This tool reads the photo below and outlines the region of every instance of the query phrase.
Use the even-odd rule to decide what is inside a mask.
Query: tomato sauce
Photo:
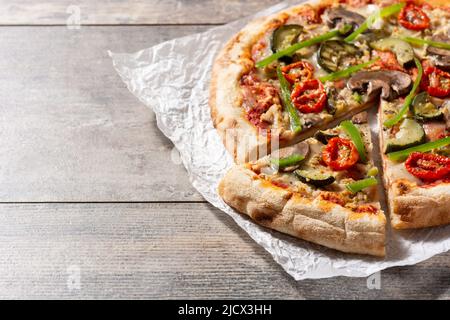
[[[357,207],[352,211],[354,211],[358,213],[370,213],[374,214],[378,212],[378,209],[372,205],[361,205]]]
[[[322,193],[321,196],[322,199],[339,205],[344,207],[345,206],[345,202],[338,194],[328,193]]]
[[[280,104],[280,101],[277,88],[270,83],[261,81],[255,74],[244,75],[241,81],[241,87],[243,91],[243,96],[244,100],[243,103],[248,121],[257,127],[263,129],[267,128],[270,124],[261,120],[261,115],[265,113],[273,104]]]

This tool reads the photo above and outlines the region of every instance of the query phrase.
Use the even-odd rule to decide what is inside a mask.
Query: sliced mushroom
[[[368,119],[368,115],[367,112],[362,112],[352,117],[352,122],[356,124],[362,124],[367,123]]]
[[[338,92],[336,88],[334,87],[330,87],[326,89],[327,98],[326,109],[328,113],[334,115],[336,112],[337,111],[336,102],[338,94]]]
[[[322,121],[322,118],[320,114],[312,113],[308,113],[310,114],[303,114],[304,123],[304,127],[306,128],[310,128]]]
[[[328,14],[327,23],[330,28],[342,28],[345,24],[352,25],[352,30],[354,30],[360,26],[365,21],[365,17],[359,14],[345,9],[341,7],[333,8],[328,10]]]
[[[428,54],[432,57],[432,61],[436,66],[441,68],[445,70],[450,70],[450,50],[428,46],[427,51]],[[450,38],[444,35],[434,36],[433,39],[435,41],[448,43],[450,42]]]
[[[362,71],[355,74],[350,78],[347,84],[349,89],[360,92],[366,92],[370,100],[374,99],[381,91],[381,98],[390,101],[401,95],[402,95],[408,92],[412,82],[411,78],[408,74],[399,71],[385,70],[380,70],[378,71]]]
[[[446,103],[450,102],[450,101],[440,98],[431,96],[429,96],[429,97],[430,101],[435,105],[440,108],[442,106]]]
[[[278,151],[278,155],[279,159],[289,157],[293,155],[300,155],[306,158],[308,156],[310,149],[310,145],[306,142],[304,141],[289,147],[283,148]],[[296,170],[299,166],[298,164],[297,166],[293,166],[282,169],[284,170],[282,171],[289,172]]]

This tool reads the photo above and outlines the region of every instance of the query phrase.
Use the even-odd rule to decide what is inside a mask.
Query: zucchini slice
[[[443,112],[434,104],[432,102],[427,92],[422,92],[415,97],[412,103],[412,111],[416,119],[421,121],[440,120],[443,118]]]
[[[363,54],[361,50],[360,50],[354,45],[341,40],[329,40],[322,43],[320,47],[317,55],[317,59],[318,63],[325,71],[330,72],[336,72],[345,69],[350,66],[355,65],[359,63],[359,59]]]
[[[413,49],[410,44],[400,39],[389,37],[372,42],[370,45],[373,49],[383,51],[392,51],[396,56],[399,63],[404,67],[414,62],[414,53]]]
[[[274,53],[284,49],[296,43],[300,34],[302,33],[303,27],[299,25],[283,25],[275,30],[272,35],[271,48]]]
[[[339,136],[337,135],[325,133],[324,131],[317,131],[314,136],[315,139],[324,144],[327,145],[329,140],[333,138]]]
[[[424,143],[426,139],[425,133],[422,127],[418,122],[413,119],[406,118],[402,123],[395,137],[388,140],[385,153],[388,153],[405,149]]]
[[[316,187],[323,187],[332,184],[335,180],[335,179],[332,175],[315,170],[296,170],[294,172],[299,179],[301,181],[308,184],[312,185]]]
[[[336,98],[338,94],[337,89],[333,87],[330,87],[326,89],[327,101],[325,107],[326,111],[330,114],[333,115],[336,113],[337,109]]]

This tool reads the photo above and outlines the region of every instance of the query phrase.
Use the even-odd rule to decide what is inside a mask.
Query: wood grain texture
[[[67,204],[15,205],[1,204],[0,209],[0,298],[235,298],[307,299],[316,298],[381,298],[390,299],[411,298],[450,299],[450,254],[441,255],[416,266],[383,271],[381,275],[381,290],[368,290],[366,278],[339,278],[296,282],[281,269],[266,252],[236,226],[230,217],[206,204]],[[78,268],[80,274],[80,289],[69,289],[66,282],[75,275]]]
[[[171,38],[205,30],[205,26],[175,27],[84,27],[80,30],[69,30],[64,27],[0,27],[1,44],[0,49],[0,135],[0,174],[2,186],[0,190],[0,201],[12,202],[19,201],[199,201],[203,198],[195,191],[188,180],[184,167],[179,163],[170,141],[161,134],[156,126],[154,114],[128,91],[113,68],[107,50],[118,52],[133,52]]]
[[[254,13],[280,2],[276,0],[265,0],[251,1],[229,0],[225,1],[219,0],[143,0],[115,1],[101,0],[97,1],[83,0],[45,0],[37,2],[33,0],[18,0],[12,1],[0,0],[0,24],[6,24],[15,25],[20,24],[37,25],[42,24],[59,25],[73,22],[77,20],[74,14],[79,14],[81,24],[97,25],[102,24],[222,24]]]

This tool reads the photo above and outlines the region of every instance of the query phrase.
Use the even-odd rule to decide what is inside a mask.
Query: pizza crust
[[[381,256],[385,256],[385,225],[386,221],[384,215],[381,211],[377,214],[367,214],[355,213],[350,210],[328,201],[316,199],[308,199],[290,191],[273,185],[269,182],[259,178],[255,173],[244,166],[234,166],[223,178],[218,188],[219,194],[226,203],[238,211],[246,214],[260,225],[318,244],[345,252]]]
[[[389,203],[391,214],[391,224],[396,229],[409,229],[429,227],[450,224],[450,184],[446,183],[430,187],[418,187],[415,183],[411,183],[407,180],[400,179],[396,181],[389,186]]]
[[[248,25],[240,32],[231,39],[217,57],[213,67],[210,89],[209,103],[211,110],[211,115],[213,123],[229,152],[237,159],[239,154],[245,153],[246,150],[238,150],[238,148],[244,148],[245,144],[230,143],[240,136],[256,137],[251,141],[250,150],[258,150],[258,146],[267,144],[267,139],[262,139],[258,142],[258,134],[256,128],[246,120],[244,111],[241,107],[242,101],[239,84],[242,75],[253,66],[249,50],[249,46],[254,42],[260,32],[263,32],[262,27],[262,20],[257,20]]]

